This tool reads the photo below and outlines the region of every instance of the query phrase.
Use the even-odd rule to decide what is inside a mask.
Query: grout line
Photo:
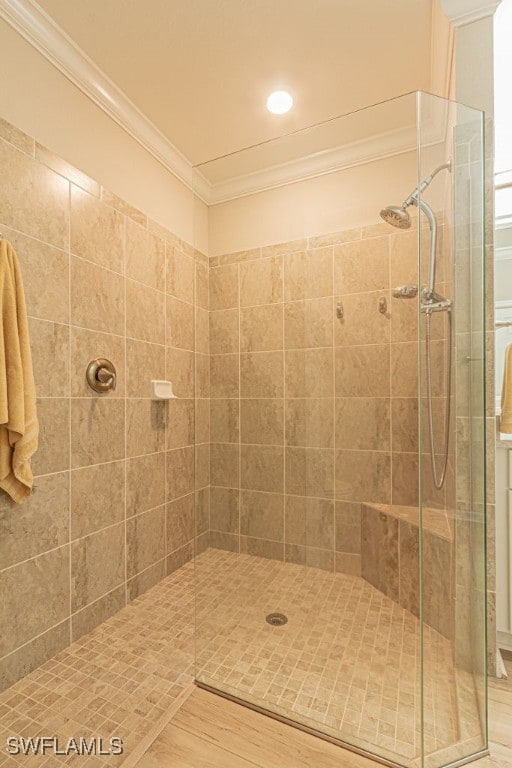
[[[71,333],[71,327],[69,323],[67,324],[68,332],[68,470],[68,549],[69,597],[68,613],[69,617],[69,643],[72,643],[73,635],[73,630],[71,617],[72,613],[73,579],[73,569],[71,541],[73,525],[72,494],[72,476],[71,472],[72,460],[72,429],[71,408],[72,366]],[[68,250],[67,254],[68,264],[68,314],[69,322],[71,319],[72,290],[71,273],[71,188],[71,184],[68,183]]]

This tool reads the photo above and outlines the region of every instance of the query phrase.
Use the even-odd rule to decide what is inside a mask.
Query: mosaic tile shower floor
[[[76,765],[80,768],[111,768],[119,766],[165,713],[193,678],[194,581],[193,566],[190,562],[109,619],[0,695],[0,767],[7,768],[18,766],[44,768],[60,765]],[[66,744],[71,737],[103,737],[106,743],[112,735],[123,739],[125,755],[116,757],[80,756],[59,757],[52,755],[8,756],[5,749],[7,738],[12,736],[35,737],[39,735],[59,737],[59,744]]]
[[[368,749],[379,743],[380,753],[404,764],[413,763],[419,749],[419,622],[361,578],[210,549],[197,558],[197,646],[199,679],[239,697],[262,704],[277,712]],[[77,765],[81,768],[118,768],[165,714],[193,679],[194,593],[194,567],[189,563],[0,695],[0,768]],[[449,642],[435,631],[427,630],[425,646],[426,711],[426,749],[438,749],[453,741],[457,732],[455,690]],[[125,743],[123,757],[8,756],[4,748],[9,736],[55,736],[65,743],[70,737],[121,737]],[[289,622],[283,627],[271,627],[264,619],[272,610],[286,613]],[[468,727],[474,714],[472,685],[468,685],[463,718]]]
[[[359,577],[333,573],[245,555],[209,550],[198,558],[197,652],[198,680],[252,703],[263,705],[284,716],[373,752],[377,743],[381,755],[404,764],[413,764],[420,752],[420,623],[416,618]],[[425,729],[425,749],[428,753],[444,749],[465,735],[458,732],[457,708],[463,702],[465,723],[471,733],[471,718],[478,718],[472,684],[456,694],[451,645],[447,639],[427,626],[424,633]],[[282,612],[288,616],[288,624],[272,628],[264,619],[269,612]]]

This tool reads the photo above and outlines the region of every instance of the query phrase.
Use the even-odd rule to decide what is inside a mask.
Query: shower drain
[[[270,625],[275,626],[282,626],[288,622],[288,618],[284,614],[280,613],[271,613],[266,616],[266,620]]]

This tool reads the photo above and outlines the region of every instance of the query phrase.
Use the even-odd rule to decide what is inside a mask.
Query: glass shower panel
[[[425,384],[426,345],[422,290],[429,282],[430,224],[422,200],[435,212],[440,259],[435,287],[442,296],[456,296],[457,275],[444,264],[461,248],[451,236],[450,217],[478,217],[476,203],[470,215],[462,196],[455,205],[454,172],[440,169],[428,191],[418,192],[421,180],[450,156],[452,129],[460,118],[455,105],[410,94],[198,166],[218,203],[209,279],[210,347],[209,387],[210,427],[210,503],[208,547],[196,555],[196,680],[198,684],[392,764],[412,766],[462,740],[454,723],[446,727],[446,700],[456,710],[455,639],[440,622],[458,608],[454,602],[445,607],[444,581],[427,563],[442,564],[447,549],[456,582],[455,531],[458,442],[452,434],[445,484],[439,492],[425,471],[430,446],[425,426],[427,399]],[[447,314],[440,311],[431,320],[433,409],[436,437],[446,401],[442,374],[447,344]],[[459,392],[454,366],[451,419],[454,424]],[[475,311],[480,276],[474,272],[470,312]],[[463,679],[473,692],[481,679],[470,675]],[[439,588],[438,595],[421,584],[422,568],[428,583]],[[464,402],[473,419],[482,412]],[[482,630],[475,616],[471,631]]]
[[[420,428],[422,449],[420,458],[421,518],[422,714],[423,764],[434,766],[450,763],[486,749],[485,612],[485,380],[483,190],[483,117],[480,112],[425,94],[419,94],[420,178],[427,179],[433,168],[449,164],[421,194],[418,203],[434,211],[433,225],[425,208],[425,225],[420,228],[420,273],[425,290],[420,305]]]

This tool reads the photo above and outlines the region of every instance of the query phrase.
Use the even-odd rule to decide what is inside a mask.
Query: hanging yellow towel
[[[21,274],[15,251],[7,241],[1,240],[0,245],[0,320],[1,324],[0,343],[0,488],[7,492],[15,502],[22,503],[31,493],[33,478],[30,461],[32,456],[37,449],[39,429],[36,410],[36,401],[24,294]]]
[[[512,433],[512,344],[508,344],[505,353],[503,383],[501,397],[501,405],[500,432],[509,434]]]

